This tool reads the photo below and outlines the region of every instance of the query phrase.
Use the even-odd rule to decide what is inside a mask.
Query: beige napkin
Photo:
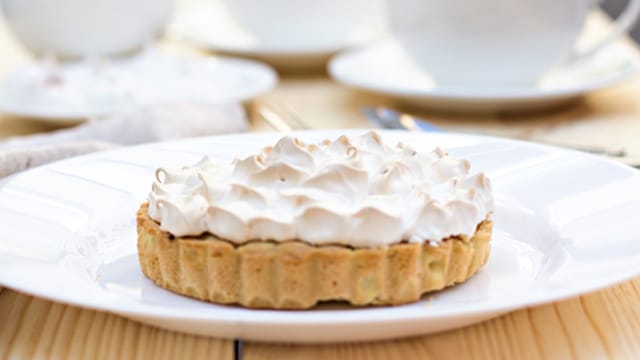
[[[59,130],[55,132],[10,138],[0,142],[0,177],[53,161],[124,145],[132,145],[180,138],[246,131],[249,126],[244,110],[240,104],[208,104],[160,103],[121,111],[69,129]]]

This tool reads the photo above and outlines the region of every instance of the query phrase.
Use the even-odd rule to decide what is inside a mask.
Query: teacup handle
[[[634,25],[640,14],[640,0],[629,0],[624,10],[613,23],[609,34],[601,40],[589,46],[585,49],[576,49],[571,55],[569,60],[570,62],[577,61],[587,58],[597,53],[603,48],[607,46],[624,34]],[[601,1],[595,1],[596,4]]]

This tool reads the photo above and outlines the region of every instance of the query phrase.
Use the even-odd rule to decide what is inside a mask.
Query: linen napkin
[[[125,145],[132,145],[180,138],[246,131],[249,125],[243,107],[238,103],[223,104],[187,103],[183,102],[175,103],[165,102],[131,108],[89,121],[76,127],[42,134],[14,137],[0,142],[0,178],[29,168],[65,158]]]

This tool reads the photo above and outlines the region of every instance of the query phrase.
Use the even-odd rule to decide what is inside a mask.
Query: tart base
[[[314,246],[302,241],[275,242],[257,241],[237,245],[208,234],[197,237],[174,237],[161,229],[147,214],[148,204],[144,203],[137,212],[138,246],[139,261],[144,274],[159,286],[180,294],[219,304],[237,304],[252,308],[291,309],[306,309],[324,301],[345,301],[354,305],[398,305],[417,301],[425,293],[468,280],[487,260],[490,252],[491,220],[485,220],[479,224],[473,237],[457,236],[446,239],[437,246],[432,246],[427,243],[401,243],[379,248],[353,248],[337,245]]]

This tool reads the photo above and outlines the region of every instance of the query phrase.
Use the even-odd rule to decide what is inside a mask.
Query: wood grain
[[[63,359],[77,358],[92,359],[170,359],[177,358],[230,360],[234,358],[234,343],[230,341],[178,333],[160,329],[138,323],[116,315],[55,303],[26,295],[5,288],[0,294],[0,359],[58,358]]]
[[[245,343],[243,355],[244,360],[293,358],[298,359],[387,359],[392,358],[451,359],[640,359],[640,310],[638,306],[640,277],[631,281],[585,296],[542,306],[520,310],[498,318],[465,328],[438,334],[398,340],[351,344],[299,345],[283,344]]]

